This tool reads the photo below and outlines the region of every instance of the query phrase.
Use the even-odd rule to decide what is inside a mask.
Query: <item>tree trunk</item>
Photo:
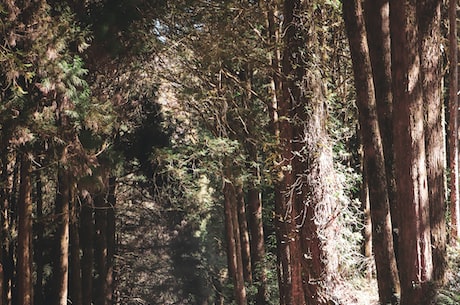
[[[66,169],[60,168],[58,170],[58,185],[56,201],[56,213],[58,221],[57,238],[59,249],[58,256],[58,263],[55,267],[55,287],[57,295],[57,305],[67,305],[68,294],[69,256],[69,205],[71,193],[70,189],[71,185],[70,176]]]
[[[70,204],[70,272],[70,280],[69,278],[70,295],[69,299],[73,305],[83,305],[82,277],[81,262],[81,255],[80,253],[81,249],[80,245],[79,224],[78,215],[80,211],[76,204],[75,197],[72,193],[76,190],[72,187],[72,192]]]
[[[242,264],[241,250],[239,229],[235,189],[231,181],[232,179],[231,175],[229,175],[228,170],[225,178],[224,176],[224,187],[223,191],[224,195],[224,204],[225,224],[227,248],[227,257],[229,274],[233,281],[234,293],[235,300],[237,305],[247,304],[246,293]]]
[[[364,170],[367,176],[372,223],[372,238],[377,274],[377,279],[379,290],[380,304],[397,304],[397,299],[396,295],[399,291],[398,273],[393,246],[393,240],[388,191],[383,148],[377,114],[377,110],[369,52],[367,45],[366,35],[362,13],[361,2],[357,0],[343,2],[343,13],[349,41],[352,58],[356,92],[356,100],[359,112],[359,119],[362,142],[364,150]]]
[[[419,25],[420,43],[421,70],[423,94],[423,98],[425,105],[425,113],[426,121],[425,125],[426,145],[427,172],[428,178],[428,190],[430,206],[430,217],[432,252],[433,261],[434,279],[438,285],[442,285],[444,281],[445,270],[447,265],[446,249],[445,202],[444,177],[445,168],[444,163],[445,150],[444,146],[443,119],[442,121],[443,105],[441,95],[441,78],[440,45],[440,22],[441,18],[440,13],[441,0],[424,0],[418,1],[417,13]]]
[[[94,213],[93,200],[90,194],[85,189],[82,193],[83,202],[80,215],[80,236],[85,237],[80,240],[82,255],[81,262],[82,284],[82,301],[84,305],[92,304],[93,279],[94,257],[94,233],[95,229],[93,211]]]
[[[389,0],[365,0],[364,14],[367,32],[367,36],[372,72],[375,95],[377,114],[382,142],[389,201],[392,226],[393,242],[396,259],[398,263],[398,254],[397,250],[399,226],[398,223],[398,217],[399,213],[397,209],[396,192],[394,172],[394,159],[392,123],[392,111],[391,72],[391,54],[390,31],[389,8]]]
[[[258,305],[264,305],[267,303],[266,270],[264,262],[265,254],[264,234],[262,214],[262,204],[261,193],[259,189],[260,179],[259,167],[250,167],[251,175],[248,192],[248,219],[251,247],[251,254],[254,282],[258,288],[255,303]],[[251,161],[257,164],[257,151],[255,146],[248,143],[248,151]]]
[[[34,255],[34,259],[36,266],[36,278],[34,290],[34,305],[44,305],[44,266],[45,264],[43,254],[44,225],[43,222],[43,191],[42,178],[40,172],[38,172],[36,178],[36,217],[35,232]]]
[[[458,66],[457,19],[457,0],[449,0],[449,153],[450,191],[450,213],[451,219],[450,242],[455,246],[459,237],[460,223],[459,194],[458,149]]]
[[[246,215],[246,209],[242,182],[238,182],[235,186],[238,218],[240,237],[241,249],[242,263],[243,269],[244,281],[248,283],[252,283],[252,277],[251,254],[250,243],[249,238],[248,225]]]
[[[109,177],[109,192],[107,198],[108,205],[107,216],[107,271],[106,280],[107,286],[106,299],[108,305],[114,304],[115,280],[115,273],[114,269],[115,265],[116,241],[116,199],[116,190],[117,182],[115,177]]]
[[[419,50],[419,35],[417,24],[415,0],[392,0],[391,5],[391,21],[393,84],[395,170],[396,184],[398,192],[398,209],[400,213],[400,238],[399,249],[401,292],[401,305],[430,304],[433,297],[430,283],[432,279],[433,268],[431,247],[429,199],[427,185],[427,174],[426,165],[423,102]]]
[[[363,228],[362,232],[364,239],[362,249],[362,253],[368,262],[366,265],[365,275],[368,280],[372,280],[372,273],[373,275],[371,260],[373,258],[372,247],[372,227],[370,207],[369,194],[368,181],[366,171],[364,168],[364,160],[362,161],[363,165],[361,166],[362,172],[362,182],[361,187],[360,198],[362,206],[363,216]]]
[[[108,305],[106,298],[108,288],[106,280],[107,276],[107,212],[108,208],[106,201],[105,192],[102,191],[95,195],[95,240],[94,248],[95,268],[96,276],[94,284],[95,286],[95,290],[94,301],[95,305]]]
[[[32,251],[31,247],[32,241],[32,203],[31,196],[32,192],[31,175],[31,162],[28,156],[24,152],[19,163],[21,163],[20,176],[20,184],[18,204],[18,242],[17,265],[17,288],[18,304],[25,305],[33,305],[32,290],[33,285],[32,282]]]

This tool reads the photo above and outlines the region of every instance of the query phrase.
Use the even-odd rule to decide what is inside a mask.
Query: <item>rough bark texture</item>
[[[449,0],[449,153],[450,191],[450,206],[451,226],[450,235],[451,243],[456,245],[459,235],[460,221],[459,210],[459,188],[458,184],[459,180],[458,163],[458,78],[458,55],[457,32],[457,25],[456,21],[457,17],[457,0]]]
[[[21,160],[19,197],[18,202],[18,237],[17,268],[17,292],[18,304],[25,305],[33,305],[32,294],[32,258],[31,260],[32,251],[31,247],[32,241],[32,203],[31,196],[32,192],[31,175],[31,162],[29,158],[26,154],[23,154]]]
[[[421,70],[423,94],[426,121],[425,126],[428,185],[430,208],[430,217],[432,252],[434,276],[434,280],[441,286],[444,282],[445,269],[447,265],[446,248],[446,232],[445,219],[446,213],[445,200],[444,177],[445,168],[444,163],[445,151],[443,125],[443,105],[441,95],[441,73],[440,50],[440,10],[441,0],[422,0],[417,3],[417,14],[419,26],[420,44]]]
[[[377,115],[376,102],[372,76],[372,72],[361,5],[359,0],[343,2],[343,13],[349,41],[352,58],[356,92],[356,100],[359,112],[359,119],[362,142],[364,150],[364,164],[369,190],[369,197],[371,209],[372,227],[372,238],[377,274],[377,279],[379,290],[379,299],[381,304],[397,304],[397,299],[396,295],[399,291],[399,282],[395,256],[393,248],[393,239],[386,174],[382,141]]]
[[[327,214],[331,207],[330,180],[333,174],[332,165],[332,156],[325,127],[326,115],[320,77],[309,65],[315,66],[314,56],[308,56],[317,49],[315,32],[309,28],[315,26],[312,2],[284,1],[283,23],[284,45],[282,64],[282,94],[278,104],[280,157],[276,198],[277,230],[281,285],[280,304],[326,304],[329,297],[326,292],[326,287],[332,288],[333,260],[328,254],[326,240],[331,237],[327,230],[335,225]]]
[[[420,61],[418,43],[419,34],[417,24],[415,0],[392,0],[391,6],[392,67],[393,89],[395,169],[397,190],[398,190],[398,209],[400,213],[400,239],[399,248],[401,295],[401,305],[429,304],[432,300],[432,293],[431,284],[433,269],[432,261],[428,194],[425,149],[424,120]]]

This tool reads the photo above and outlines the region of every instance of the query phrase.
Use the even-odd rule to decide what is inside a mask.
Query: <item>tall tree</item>
[[[453,0],[449,0],[449,7],[448,11],[449,19],[449,130],[449,163],[450,185],[450,205],[451,227],[450,233],[451,243],[456,244],[459,236],[460,228],[459,188],[458,184],[459,180],[458,159],[458,103],[458,60],[457,15],[457,1]]]
[[[383,148],[387,185],[393,231],[393,243],[397,260],[398,231],[398,214],[396,199],[396,192],[394,172],[394,161],[392,122],[392,102],[391,79],[391,54],[389,8],[389,0],[366,0],[364,3],[364,14],[369,51],[371,63],[377,110],[379,125]]]
[[[437,0],[423,0],[417,2],[417,15],[420,39],[421,77],[426,123],[425,122],[427,171],[428,179],[428,187],[430,207],[430,221],[434,279],[439,285],[443,285],[445,270],[447,265],[446,244],[446,227],[445,223],[446,215],[446,204],[445,199],[444,176],[445,168],[444,163],[445,153],[443,117],[443,105],[441,95],[441,51],[439,47],[441,38],[441,15],[440,11],[441,1]]]
[[[424,115],[421,67],[419,51],[420,34],[416,14],[416,0],[395,1],[390,2],[390,8],[392,48],[393,105],[394,113],[393,119],[394,127],[395,170],[398,201],[398,208],[400,220],[399,255],[400,265],[401,299],[401,305],[420,304],[429,304],[433,297],[431,283],[433,276],[433,270],[430,229],[430,216],[425,148]]]
[[[380,304],[396,304],[398,300],[396,295],[399,291],[399,284],[398,273],[393,245],[393,240],[387,180],[381,132],[378,121],[376,100],[373,82],[372,71],[363,15],[360,1],[350,1],[343,1],[343,13],[348,35],[353,63],[356,93],[356,100],[359,111],[359,119],[362,142],[364,150],[364,170],[366,174],[369,191],[370,208],[372,227],[372,239],[375,258]]]
[[[32,167],[30,157],[27,153],[23,152],[21,155],[20,186],[18,204],[18,229],[17,280],[17,289],[18,303],[25,305],[32,305],[33,301],[32,290],[33,286],[32,277],[32,238],[32,190],[31,175]]]
[[[329,222],[332,205],[332,195],[328,180],[333,179],[332,157],[325,125],[326,119],[323,90],[319,76],[313,68],[317,63],[313,54],[318,51],[318,38],[315,34],[314,11],[310,2],[286,0],[284,4],[283,16],[284,32],[282,64],[282,91],[281,98],[278,103],[280,159],[275,205],[276,207],[278,248],[281,267],[280,304],[327,304],[329,297],[324,288],[332,284],[330,277],[335,268],[327,248],[327,239],[334,224]]]

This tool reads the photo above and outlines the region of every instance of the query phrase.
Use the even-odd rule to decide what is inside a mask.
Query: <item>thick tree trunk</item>
[[[391,54],[390,31],[389,8],[389,0],[365,0],[364,14],[367,32],[367,38],[372,69],[373,80],[378,119],[385,163],[385,168],[392,224],[393,242],[397,263],[398,261],[398,218],[399,213],[397,209],[396,192],[394,172],[394,159],[392,123],[392,103],[391,80]]]
[[[362,234],[364,238],[363,243],[362,249],[362,253],[368,262],[366,265],[366,269],[365,271],[367,280],[371,280],[373,275],[371,260],[373,258],[372,245],[372,225],[370,207],[369,194],[368,181],[366,171],[363,163],[362,167],[362,181],[360,194],[360,198],[362,206],[363,218],[363,225]],[[362,162],[364,163],[364,159]]]
[[[415,0],[392,0],[391,8],[392,66],[393,86],[395,170],[398,195],[398,209],[400,213],[400,238],[399,249],[401,292],[401,305],[430,304],[433,296],[430,282],[433,278],[433,269],[431,248],[429,198],[428,193],[425,148],[424,121],[421,68],[419,53],[419,35],[417,24]]]
[[[84,305],[92,304],[93,279],[94,257],[94,233],[95,229],[93,211],[94,213],[93,201],[92,197],[87,191],[83,191],[82,197],[83,199],[82,209],[80,215],[80,236],[85,237],[80,240],[82,255],[81,262],[82,284],[82,301]]]
[[[458,149],[458,66],[457,19],[457,0],[449,0],[449,153],[450,191],[450,211],[451,221],[450,240],[453,245],[456,245],[459,237],[460,225],[459,190]]]
[[[440,33],[440,25],[441,17],[440,10],[441,0],[422,0],[417,2],[417,14],[419,25],[421,66],[422,78],[423,97],[425,108],[425,115],[426,121],[425,126],[428,185],[430,208],[430,218],[434,279],[438,285],[442,285],[444,281],[445,270],[447,265],[446,250],[446,229],[445,222],[446,210],[445,205],[444,172],[445,172],[444,161],[445,152],[442,114],[443,112],[443,105],[441,95],[441,90]]]
[[[386,173],[383,148],[377,114],[377,109],[372,76],[372,72],[361,5],[360,0],[343,1],[343,13],[349,41],[352,58],[356,92],[356,99],[359,112],[359,119],[362,142],[364,150],[364,162],[369,190],[369,197],[371,209],[372,227],[372,238],[377,274],[377,279],[379,290],[380,304],[397,304],[397,299],[396,295],[399,291],[399,282],[395,256],[393,246],[393,240],[389,201]]]
[[[59,250],[58,255],[58,262],[55,268],[55,287],[57,295],[56,305],[67,305],[68,294],[69,256],[69,206],[71,191],[70,192],[71,183],[69,174],[65,169],[59,168],[58,171],[58,185],[56,201],[56,213],[58,221],[57,238]]]
[[[244,283],[244,279],[241,252],[240,238],[239,229],[235,189],[231,181],[231,175],[230,176],[227,171],[226,177],[224,177],[224,187],[223,191],[224,195],[224,203],[225,225],[227,249],[227,258],[229,274],[233,281],[234,293],[235,300],[237,305],[247,304],[246,291]]]
[[[32,243],[32,202],[31,197],[32,193],[31,174],[31,162],[27,154],[23,153],[21,159],[20,180],[20,184],[18,204],[18,242],[17,265],[17,290],[18,304],[25,305],[33,305],[32,289],[33,287],[32,280],[32,251],[31,247]]]

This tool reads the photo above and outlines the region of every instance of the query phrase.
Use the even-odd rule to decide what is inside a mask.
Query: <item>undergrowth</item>
[[[447,282],[445,286],[439,290],[436,300],[436,305],[456,305],[460,304],[460,249],[457,245],[457,247],[448,247],[448,268],[446,274]]]

